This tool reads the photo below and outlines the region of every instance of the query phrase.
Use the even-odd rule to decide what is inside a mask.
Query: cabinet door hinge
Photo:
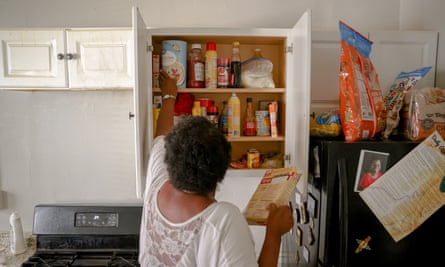
[[[153,52],[154,50],[154,49],[153,45],[151,45],[147,44],[147,52]]]
[[[291,44],[291,46],[286,47],[285,50],[286,53],[293,53],[293,44]]]
[[[286,161],[289,161],[290,163],[291,158],[290,154],[286,154],[284,157],[285,162]]]

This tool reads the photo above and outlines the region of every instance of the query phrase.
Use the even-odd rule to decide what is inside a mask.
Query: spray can
[[[217,58],[216,43],[214,42],[208,42],[206,43],[205,64],[205,87],[208,88],[217,88]]]
[[[10,224],[10,247],[11,253],[15,255],[23,253],[26,251],[26,242],[24,236],[21,220],[20,216],[17,212],[13,212],[10,216],[9,220]]]

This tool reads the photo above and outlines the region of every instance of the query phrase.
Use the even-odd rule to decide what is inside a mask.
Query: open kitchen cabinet
[[[160,94],[159,88],[152,88],[151,77],[151,58],[153,54],[161,54],[161,44],[163,40],[182,40],[187,42],[187,52],[193,43],[199,43],[205,48],[206,41],[216,41],[218,57],[231,57],[232,41],[240,41],[240,48],[241,60],[245,60],[253,56],[255,48],[260,48],[263,56],[271,60],[273,64],[273,77],[275,84],[275,88],[266,89],[262,88],[180,88],[178,92],[191,93],[197,98],[211,98],[222,112],[223,99],[227,101],[232,92],[236,92],[241,101],[241,124],[242,126],[247,97],[252,97],[255,111],[259,108],[259,101],[279,101],[279,116],[278,137],[262,136],[242,136],[238,138],[228,138],[232,145],[232,160],[239,159],[250,148],[256,148],[262,153],[277,153],[281,155],[283,160],[282,166],[289,166],[293,165],[304,174],[299,185],[301,193],[305,191],[308,154],[309,130],[311,35],[311,14],[309,10],[304,13],[292,29],[193,28],[145,28],[137,7],[133,7],[134,30],[136,59],[135,84],[135,102],[145,107],[136,108],[136,121],[140,124],[136,128],[138,148],[144,148],[137,152],[139,198],[145,186],[145,176],[148,156],[153,136],[153,97]],[[262,176],[264,169],[230,169],[226,175],[230,176],[243,177]],[[146,98],[141,102],[140,97]]]

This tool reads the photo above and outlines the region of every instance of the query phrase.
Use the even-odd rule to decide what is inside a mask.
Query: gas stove
[[[36,237],[36,252],[23,263],[22,267],[32,266],[51,267],[62,266],[66,267],[73,266],[107,266],[111,267],[140,266],[138,262],[139,234],[142,211],[142,204],[114,204],[110,205],[100,204],[42,204],[36,206],[34,210],[34,216],[33,233]]]

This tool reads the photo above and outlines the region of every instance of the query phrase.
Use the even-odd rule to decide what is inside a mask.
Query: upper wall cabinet
[[[415,86],[418,88],[435,85],[436,60],[437,51],[438,33],[429,31],[371,31],[366,34],[373,43],[370,57],[379,76],[379,81],[383,96],[386,96],[392,83],[397,75],[402,71],[411,71],[424,66],[432,66],[431,71]],[[312,31],[312,54],[311,91],[311,107],[312,111],[338,109],[339,101],[339,82],[338,78],[340,54],[340,36],[338,31]]]
[[[131,29],[96,29],[36,30],[0,30],[1,49],[0,54],[0,88],[25,89],[78,89],[127,88],[132,88],[134,83],[132,63],[133,57],[132,33]]]
[[[65,61],[56,59],[58,54],[65,55],[64,30],[25,30],[21,31],[9,30],[0,30],[1,49],[0,54],[0,87],[63,87],[67,86],[66,80]]]

